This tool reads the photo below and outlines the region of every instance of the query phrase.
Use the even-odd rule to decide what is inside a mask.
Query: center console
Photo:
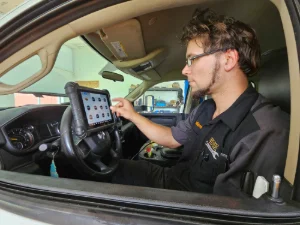
[[[182,147],[175,149],[168,148],[161,145],[159,145],[150,141],[148,141],[142,146],[140,151],[139,154],[139,159],[148,161],[155,164],[165,167],[169,167],[175,165],[180,157],[182,153],[183,148]]]

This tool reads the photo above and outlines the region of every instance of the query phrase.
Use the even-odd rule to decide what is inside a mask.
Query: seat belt
[[[257,106],[252,110],[251,111],[252,114],[262,108],[267,105],[274,105],[270,102],[264,102],[262,103]]]
[[[294,163],[295,157],[291,157],[292,154],[289,154],[289,151],[287,151],[287,155],[285,168],[284,173],[284,177],[292,186],[294,183],[295,178],[296,174],[297,166],[298,163],[296,161],[296,164]],[[264,102],[253,109],[252,112],[253,113],[266,105],[271,104],[273,103],[269,102]],[[297,160],[298,158],[298,154],[296,158]],[[290,174],[292,174],[292,178],[291,176]]]
[[[249,113],[253,114],[254,113],[262,108],[267,105],[274,105],[270,102],[264,102],[260,104],[255,107],[254,109],[249,111]],[[233,146],[229,145],[229,148],[225,150],[227,150],[227,151],[223,153],[229,158],[227,159],[230,159],[230,155],[233,148]],[[227,132],[226,137],[224,141],[224,143],[227,137],[228,137],[228,133]]]

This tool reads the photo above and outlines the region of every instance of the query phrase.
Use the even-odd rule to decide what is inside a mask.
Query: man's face
[[[209,94],[212,94],[212,92],[218,85],[220,77],[219,73],[220,65],[218,57],[214,54],[194,59],[190,67],[186,66],[182,69],[182,74],[186,76],[192,89],[193,96],[196,98]],[[194,40],[189,41],[187,48],[186,55],[186,59],[196,55],[204,53],[202,46],[201,40]]]

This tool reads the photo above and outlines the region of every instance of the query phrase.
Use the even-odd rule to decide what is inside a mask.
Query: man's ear
[[[224,55],[225,59],[224,66],[225,71],[228,72],[235,68],[237,66],[238,66],[239,55],[237,51],[234,49],[230,49],[226,51]]]

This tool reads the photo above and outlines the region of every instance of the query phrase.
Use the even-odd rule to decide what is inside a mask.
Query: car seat
[[[286,48],[280,48],[282,49],[272,50],[267,52],[262,55],[262,64],[261,68],[258,73],[259,78],[258,87],[258,92],[265,97],[275,105],[279,106],[282,110],[290,114],[290,105],[291,107],[290,98],[290,81],[288,61],[287,51]],[[297,192],[293,191],[291,186],[287,180],[283,179],[281,186],[280,193],[281,197],[285,200],[291,199],[292,193],[297,194],[300,200],[300,190]],[[300,178],[300,170],[299,165],[297,169],[296,177],[298,177],[298,182],[299,184]],[[296,183],[296,178],[294,188],[297,188],[298,184]]]

